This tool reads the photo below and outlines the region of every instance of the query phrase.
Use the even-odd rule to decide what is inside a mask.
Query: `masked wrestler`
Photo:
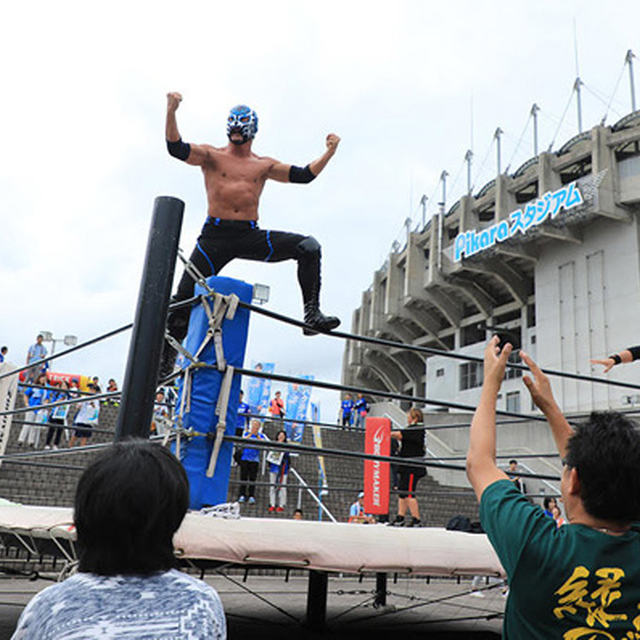
[[[201,168],[203,174],[208,203],[208,215],[190,260],[204,276],[217,275],[226,264],[235,258],[272,262],[294,259],[298,264],[297,274],[304,305],[305,336],[336,328],[341,323],[337,317],[325,316],[319,309],[321,246],[314,237],[293,233],[260,229],[258,225],[258,207],[261,194],[267,180],[308,184],[321,172],[336,152],[340,139],[336,134],[329,134],[326,139],[326,150],[321,156],[304,167],[285,164],[275,159],[256,155],[251,148],[258,129],[257,114],[247,106],[241,105],[232,108],[227,121],[227,134],[229,143],[223,147],[183,142],[177,126],[176,111],[182,99],[180,93],[172,92],[167,97],[166,136],[168,151],[174,157]],[[190,309],[186,308],[170,312],[168,320],[168,332],[180,342],[187,333]],[[193,297],[195,280],[185,272],[180,281],[172,302],[177,302]],[[176,353],[166,345],[161,366],[161,378],[172,373]]]

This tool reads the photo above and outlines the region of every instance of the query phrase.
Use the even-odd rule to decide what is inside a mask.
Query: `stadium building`
[[[640,111],[635,111],[612,126],[598,126],[567,141],[557,152],[544,152],[526,161],[514,174],[500,174],[476,193],[463,196],[448,210],[435,214],[422,229],[407,232],[405,245],[394,250],[374,276],[352,318],[352,332],[472,356],[482,356],[487,337],[497,331],[532,355],[542,367],[590,376],[602,374],[602,368],[591,366],[590,361],[640,342],[638,315],[640,311]],[[482,364],[359,342],[348,342],[343,359],[343,383],[476,406],[482,381]],[[579,413],[597,409],[629,407],[640,402],[639,391],[555,377],[551,383],[564,412]],[[521,381],[521,372],[514,369],[508,372],[497,408],[526,413],[532,410],[531,401]],[[640,383],[636,367],[616,367],[609,375],[610,379]]]

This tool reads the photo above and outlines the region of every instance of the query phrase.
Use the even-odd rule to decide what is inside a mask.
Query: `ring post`
[[[185,205],[181,200],[168,196],[159,196],[155,200],[136,312],[132,333],[115,436],[116,441],[132,436],[147,438],[152,420],[156,386],[169,302]]]

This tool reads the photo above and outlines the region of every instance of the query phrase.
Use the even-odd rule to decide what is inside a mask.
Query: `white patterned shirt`
[[[78,640],[95,638],[125,640],[226,640],[226,623],[222,605],[216,590],[203,582],[176,570],[146,576],[133,575],[101,576],[89,573],[79,573],[61,583],[46,588],[33,598],[22,613],[12,640]]]

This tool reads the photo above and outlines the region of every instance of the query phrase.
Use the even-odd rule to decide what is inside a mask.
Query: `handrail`
[[[292,466],[289,471],[296,479],[299,483],[310,495],[331,520],[332,522],[337,523],[337,520],[323,503],[317,496],[308,484]]]
[[[560,495],[559,489],[551,484],[548,480],[542,480],[542,483],[549,487],[553,493],[553,495]],[[535,473],[527,464],[519,462],[518,464],[528,473],[532,474]]]

